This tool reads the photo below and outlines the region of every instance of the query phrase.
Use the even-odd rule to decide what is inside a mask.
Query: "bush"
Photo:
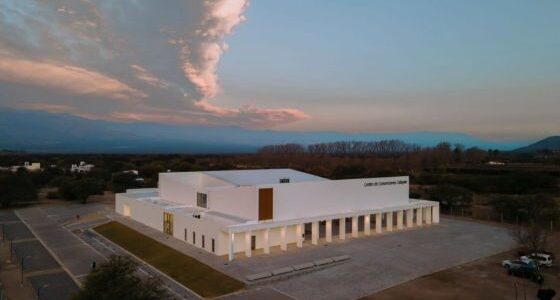
[[[473,197],[473,193],[469,190],[464,188],[452,185],[439,185],[432,188],[428,189],[427,193],[431,199],[437,201],[441,203],[443,207],[451,208],[454,207],[467,207],[471,205]]]

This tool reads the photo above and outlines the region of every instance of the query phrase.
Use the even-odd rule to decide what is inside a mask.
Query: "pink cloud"
[[[42,62],[6,57],[0,57],[0,80],[3,81],[26,84],[64,91],[70,94],[81,95],[92,95],[104,97],[117,100],[137,100],[148,97],[148,95],[125,84],[120,81],[97,72],[74,66],[65,64],[59,64],[48,62]]]
[[[195,102],[195,106],[209,113],[217,115],[221,118],[227,120],[229,119],[232,123],[248,127],[254,127],[261,128],[272,127],[277,125],[309,119],[311,117],[300,110],[289,108],[260,108],[250,105],[246,105],[235,109],[219,107],[204,101]]]
[[[144,68],[138,65],[134,64],[128,66],[133,70],[133,71],[136,78],[158,88],[165,88],[169,87],[169,83],[166,81],[162,79],[158,78],[150,72]]]
[[[205,1],[202,22],[199,27],[195,31],[195,37],[191,38],[197,42],[180,40],[176,41],[181,45],[180,58],[182,62],[182,68],[186,77],[196,88],[201,95],[201,99],[209,99],[216,95],[218,88],[217,76],[216,72],[217,66],[223,52],[227,50],[227,45],[223,41],[224,37],[232,32],[233,28],[245,20],[243,13],[248,5],[248,0],[217,0],[213,1]]]

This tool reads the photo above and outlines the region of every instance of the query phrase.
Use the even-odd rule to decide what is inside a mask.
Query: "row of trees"
[[[443,142],[433,147],[421,147],[415,144],[405,143],[398,140],[385,140],[372,142],[356,141],[345,141],[326,143],[311,144],[306,147],[300,144],[293,144],[270,145],[260,148],[258,152],[261,156],[272,155],[301,155],[306,154],[310,155],[331,156],[363,156],[371,157],[404,156],[423,160],[424,165],[434,167],[446,166],[451,164],[460,163],[479,163],[489,160],[498,158],[502,155],[498,151],[494,150],[485,151],[476,147],[472,147],[467,149],[462,145],[458,144],[452,145],[446,142]]]
[[[368,155],[372,154],[383,155],[390,155],[413,152],[421,149],[418,145],[405,143],[398,140],[385,140],[383,141],[374,141],[370,142],[358,141],[345,141],[311,144],[306,147],[300,144],[293,144],[295,143],[276,145],[269,145],[261,147],[258,151],[259,154],[300,154],[305,153],[321,155]]]

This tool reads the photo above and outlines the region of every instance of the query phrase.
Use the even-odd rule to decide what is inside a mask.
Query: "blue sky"
[[[559,1],[393,1],[355,1],[237,0],[189,1],[167,1],[163,4],[150,1],[81,1],[55,0],[44,3],[22,0],[0,4],[0,106],[63,112],[96,119],[192,124],[213,124],[284,130],[332,130],[346,132],[456,131],[493,139],[532,139],[558,133],[560,105],[560,35]]]

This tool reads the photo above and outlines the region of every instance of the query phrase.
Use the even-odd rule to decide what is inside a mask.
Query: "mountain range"
[[[546,138],[537,142],[524,147],[519,148],[514,151],[517,153],[531,153],[539,151],[546,151],[544,150],[553,151],[560,151],[560,136],[553,136]]]
[[[119,122],[88,119],[72,115],[30,110],[1,109],[0,114],[0,149],[18,150],[37,153],[207,153],[247,153],[254,152],[263,145],[290,143],[300,143],[306,145],[314,143],[341,141],[370,141],[396,139],[422,146],[432,146],[444,141],[454,144],[459,143],[467,147],[477,146],[484,149],[513,150],[527,145],[532,141],[520,141],[498,142],[476,138],[468,134],[451,132],[368,133],[314,132],[301,132],[249,129],[238,127],[196,125],[177,125],[137,122]]]

